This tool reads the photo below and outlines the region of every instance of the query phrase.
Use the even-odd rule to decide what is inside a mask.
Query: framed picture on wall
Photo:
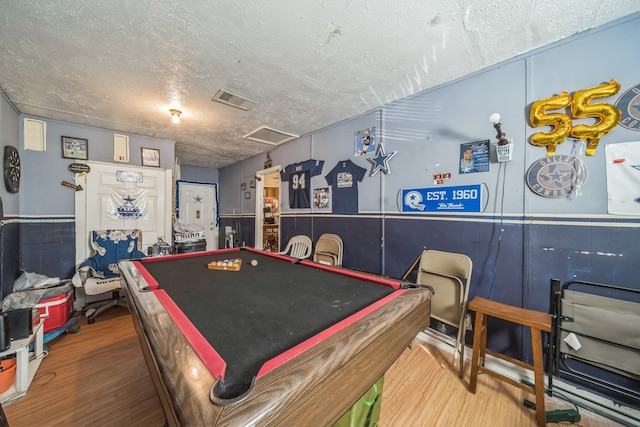
[[[147,166],[160,167],[160,150],[158,149],[147,148],[141,147],[142,166]]]
[[[62,136],[62,157],[64,158],[86,160],[88,159],[88,140],[86,139],[70,137],[66,136]]]

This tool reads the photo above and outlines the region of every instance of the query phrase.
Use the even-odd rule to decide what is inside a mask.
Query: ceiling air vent
[[[250,110],[253,106],[257,104],[257,101],[252,100],[233,93],[223,89],[220,89],[214,96],[211,101],[215,101],[238,108],[245,110]]]
[[[280,131],[264,126],[263,126],[246,135],[242,138],[263,143],[274,145],[278,145],[298,137],[298,135],[291,134]]]

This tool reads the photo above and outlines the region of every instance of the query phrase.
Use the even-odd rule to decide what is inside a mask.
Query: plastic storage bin
[[[2,368],[2,372],[0,372],[0,393],[2,393],[9,389],[14,382],[15,378],[16,370],[16,358],[8,358],[0,361]]]
[[[44,334],[63,325],[69,320],[69,316],[73,309],[73,289],[70,289],[69,291],[58,296],[42,300],[34,307],[40,310],[40,315],[44,322],[43,328]]]
[[[331,427],[374,427],[378,426],[382,401],[382,392],[384,377],[383,375],[376,382],[347,413],[346,413]]]

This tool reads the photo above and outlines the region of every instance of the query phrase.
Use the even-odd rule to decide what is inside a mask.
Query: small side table
[[[471,372],[469,389],[471,393],[475,393],[478,373],[482,372],[535,395],[536,401],[536,419],[538,427],[545,427],[546,421],[544,386],[542,332],[551,332],[551,314],[513,306],[475,296],[468,305],[468,310],[476,312]],[[533,360],[533,365],[524,362],[486,348],[487,334],[487,324],[488,316],[501,319],[530,328]],[[487,354],[531,371],[534,375],[534,385],[532,386],[516,381],[502,374],[485,367],[485,358]]]
[[[14,384],[7,390],[0,395],[0,403],[4,403],[25,395],[43,358],[43,326],[44,322],[41,318],[37,325],[33,325],[33,333],[27,338],[12,341],[11,347],[7,350],[0,353],[0,358],[14,354],[16,355],[16,372]],[[34,358],[30,361],[29,358],[29,347],[33,341]]]

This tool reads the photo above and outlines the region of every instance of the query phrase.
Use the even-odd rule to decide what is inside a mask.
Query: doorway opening
[[[206,251],[218,249],[218,240],[219,236],[218,221],[217,183],[212,183],[182,180],[176,182],[176,218],[180,220],[182,225],[186,227],[188,231],[196,231],[201,230],[202,236],[206,242]],[[203,246],[199,240],[200,246]],[[179,250],[179,244],[177,244]]]
[[[272,252],[278,252],[280,245],[280,166],[278,166],[256,172],[256,212],[255,245],[257,248]]]

